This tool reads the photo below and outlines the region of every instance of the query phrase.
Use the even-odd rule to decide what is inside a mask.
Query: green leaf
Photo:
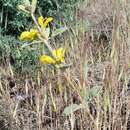
[[[76,104],[71,104],[71,105],[65,108],[63,112],[63,115],[68,116],[72,113],[82,108],[84,108],[84,107],[81,103],[80,105]]]
[[[67,30],[67,27],[61,27],[61,28],[54,30],[51,37],[54,37],[60,34],[61,34]]]
[[[92,99],[93,98],[97,96],[99,96],[97,95],[101,92],[101,88],[103,87],[99,86],[95,86],[97,87],[94,87],[87,91],[85,96],[85,100],[87,103],[91,101]]]
[[[100,94],[102,90],[102,87],[100,86],[95,86],[95,87],[88,89],[86,89],[86,88],[81,91],[80,94],[83,99],[83,103],[87,104],[86,105],[92,101],[92,99]]]
[[[27,42],[22,45],[21,48],[22,49],[35,44],[42,43],[42,41],[38,41],[34,40],[33,42],[29,43],[27,43]]]
[[[27,9],[26,11],[26,7],[23,5],[18,5],[18,9],[25,12],[25,13],[29,14],[30,13]]]
[[[100,86],[96,86],[90,89],[90,95],[93,97],[97,96],[99,93],[100,91],[101,93],[101,88],[103,87]]]
[[[37,5],[37,0],[32,0],[32,6],[31,4],[32,8],[32,13],[34,13]]]

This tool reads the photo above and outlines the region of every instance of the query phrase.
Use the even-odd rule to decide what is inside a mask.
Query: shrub
[[[17,35],[19,31],[26,27],[27,24],[29,24],[29,20],[28,22],[29,19],[27,15],[22,13],[19,13],[17,10],[17,4],[21,3],[20,2],[20,0],[12,0],[14,1],[8,0],[0,0],[1,5],[0,3],[1,20],[1,26],[3,30],[3,33],[6,34]]]
[[[14,72],[21,73],[27,72],[26,73],[30,72],[30,73],[34,72],[37,66],[36,67],[37,57],[37,52],[27,48],[22,50],[20,50],[19,45],[20,47],[22,43],[15,39],[14,37],[10,36],[1,36],[0,34],[0,64],[5,66],[9,66],[8,65],[10,62],[13,67],[14,71]]]
[[[22,12],[18,12],[17,7],[17,5],[21,3],[21,0],[0,0],[0,5],[1,19],[2,19],[1,23],[4,34],[7,34],[16,35],[30,25],[30,27],[32,23],[31,22],[30,16],[29,16]],[[37,13],[41,12],[43,16],[52,16],[59,21],[59,19],[64,18],[65,21],[71,20],[73,15],[74,10],[77,0],[73,0],[67,1],[59,0],[58,3],[53,1],[54,0],[38,0],[38,7]],[[57,25],[61,23],[57,22],[56,21]]]

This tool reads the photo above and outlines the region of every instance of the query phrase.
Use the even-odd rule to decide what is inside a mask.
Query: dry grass
[[[64,45],[68,47],[66,55],[66,63],[72,63],[72,66],[54,72],[48,67],[44,66],[36,74],[37,78],[33,79],[30,75],[24,75],[14,74],[9,62],[7,66],[0,68],[0,129],[7,130],[5,129],[12,130],[130,130],[130,108],[129,81],[129,70],[130,58],[129,41],[130,37],[129,22],[130,11],[129,10],[130,4],[128,1],[118,0],[113,1],[111,0],[91,0],[88,4],[84,4],[79,7],[76,18],[77,22],[79,20],[84,21],[80,25],[82,25],[87,18],[92,23],[90,29],[86,31],[85,29],[78,25],[70,31],[68,31],[64,39]],[[85,102],[85,108],[73,112],[68,116],[63,115],[64,108],[72,104],[79,104],[84,103],[84,92],[97,86],[101,86],[102,91],[98,95],[93,97],[89,103]]]

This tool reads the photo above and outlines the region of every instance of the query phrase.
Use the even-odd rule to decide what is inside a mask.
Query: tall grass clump
[[[29,4],[31,10],[27,9],[25,4],[19,5],[19,9],[29,14],[33,24],[23,31],[18,37],[18,39],[1,36],[0,49],[0,58],[1,62],[0,67],[0,129],[19,130],[107,130],[130,130],[130,113],[129,109],[130,107],[129,100],[130,96],[129,89],[129,75],[130,60],[129,32],[130,34],[129,25],[129,8],[130,4],[128,1],[118,0],[113,1],[111,0],[98,0],[84,1],[77,3],[75,11],[73,14],[74,24],[70,24],[66,22],[61,23],[60,26],[52,27],[48,25],[53,24],[54,17],[47,17],[39,16],[36,9],[37,5],[37,0],[32,0]],[[58,6],[60,2],[56,4]]]

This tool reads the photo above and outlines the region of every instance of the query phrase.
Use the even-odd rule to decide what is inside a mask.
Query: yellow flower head
[[[43,56],[40,56],[39,61],[43,64],[55,64],[55,60],[49,56],[45,55],[41,55]]]
[[[65,49],[64,48],[60,48],[56,50],[54,50],[52,51],[52,55],[55,56],[55,59],[49,56],[45,55],[40,56],[39,61],[44,64],[59,64],[63,62],[64,62]]]
[[[37,36],[37,30],[33,29],[30,29],[30,34],[35,37]]]
[[[56,62],[61,62],[59,63],[64,62],[65,49],[64,48],[60,48],[56,50],[53,50],[52,52],[53,54],[56,58]]]
[[[34,40],[37,36],[37,30],[33,29],[30,29],[30,31],[26,31],[22,32],[19,38],[21,40],[25,40],[30,41]]]
[[[47,24],[53,20],[53,18],[52,17],[44,18],[42,17],[44,16],[40,16],[38,19],[38,24],[43,28],[45,28],[49,25]]]

